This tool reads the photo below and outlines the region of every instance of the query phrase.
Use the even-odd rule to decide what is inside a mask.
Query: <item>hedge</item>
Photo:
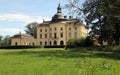
[[[21,45],[23,46],[6,46],[0,47],[0,49],[22,49],[35,48],[42,48],[39,46],[25,46]]]

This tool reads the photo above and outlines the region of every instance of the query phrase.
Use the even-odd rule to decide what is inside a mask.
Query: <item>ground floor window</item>
[[[35,44],[36,43],[32,43],[33,47]]]
[[[42,45],[42,41],[40,41],[40,45]]]
[[[47,41],[45,41],[45,46],[47,46]]]
[[[57,45],[57,41],[55,39],[54,43],[55,47]]]
[[[50,40],[50,45],[51,47],[52,43]]]
[[[60,41],[60,45],[63,46],[64,45],[64,41]]]
[[[16,47],[18,44],[16,41],[15,43]]]

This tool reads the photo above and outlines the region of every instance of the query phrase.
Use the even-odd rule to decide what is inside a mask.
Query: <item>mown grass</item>
[[[119,53],[106,52],[96,51],[73,51],[65,50],[61,48],[49,48],[51,49],[43,48],[39,48],[35,49],[29,49],[11,50],[0,50],[0,75],[120,75],[120,57]]]

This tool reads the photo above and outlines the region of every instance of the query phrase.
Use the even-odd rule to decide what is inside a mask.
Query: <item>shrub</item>
[[[114,52],[120,52],[120,45],[116,46],[115,46],[112,48]]]
[[[93,41],[89,38],[91,37],[87,37],[87,38],[76,39],[72,39],[68,40],[66,47],[66,49],[69,48],[73,48],[82,47],[86,47],[93,46]]]

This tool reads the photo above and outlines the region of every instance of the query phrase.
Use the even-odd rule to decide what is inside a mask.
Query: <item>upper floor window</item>
[[[71,27],[69,27],[69,30],[71,30]]]
[[[42,29],[40,29],[40,32],[42,32]]]
[[[54,30],[56,31],[57,29],[55,26]]]
[[[77,30],[77,27],[75,27],[75,30]]]
[[[45,38],[47,38],[47,34],[45,34]]]
[[[61,27],[61,32],[63,29],[63,27]]]
[[[50,31],[52,31],[52,28],[50,28]]]
[[[42,38],[42,34],[40,34],[40,38]]]
[[[50,38],[52,38],[52,33],[50,33]]]
[[[55,32],[54,34],[54,38],[56,39],[57,38],[57,34]]]
[[[63,33],[61,33],[60,36],[63,37]]]
[[[69,33],[69,38],[71,38],[71,33]]]
[[[45,32],[47,32],[47,29],[45,29]]]
[[[75,37],[77,37],[77,32],[75,32]]]

